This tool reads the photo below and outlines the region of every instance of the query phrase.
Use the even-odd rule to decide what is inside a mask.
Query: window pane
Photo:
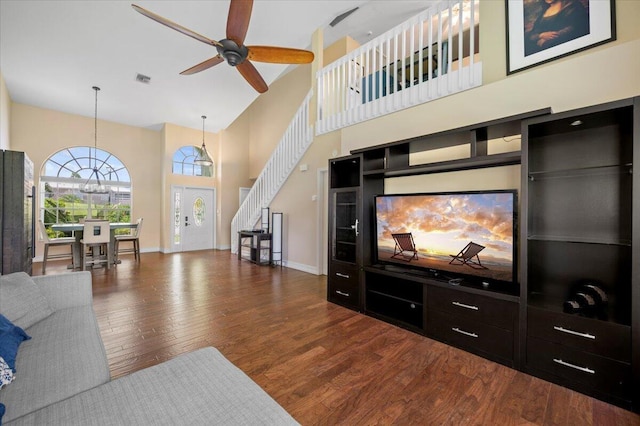
[[[177,190],[175,193],[174,206],[174,244],[180,244],[180,237],[181,211],[181,207],[180,194]]]
[[[201,147],[191,146],[183,146],[175,152],[173,156],[172,173],[191,176],[200,176],[211,177],[213,166],[200,166],[193,163],[201,151]]]
[[[89,147],[72,147],[60,151],[52,155],[45,163],[42,171],[40,189],[42,202],[41,207],[41,216],[46,226],[54,223],[77,222],[82,218],[89,216],[96,218],[104,218],[112,222],[130,222],[131,200],[131,190],[130,175],[120,160],[106,151]],[[88,194],[79,191],[89,178],[94,179],[93,166],[98,167],[98,174],[101,180],[108,182],[108,194]]]

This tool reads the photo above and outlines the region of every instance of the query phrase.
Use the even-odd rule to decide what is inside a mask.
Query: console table
[[[259,265],[270,265],[272,262],[272,234],[256,230],[238,231],[238,259],[245,259],[250,261]]]

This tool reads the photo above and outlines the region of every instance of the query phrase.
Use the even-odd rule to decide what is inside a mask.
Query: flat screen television
[[[375,221],[376,226],[375,251],[378,264],[399,265],[404,268],[418,269],[455,283],[466,282],[485,286],[493,284],[507,287],[507,291],[517,292],[516,286],[509,286],[517,282],[516,258],[517,190],[487,190],[482,191],[448,192],[413,194],[388,194],[375,196]]]

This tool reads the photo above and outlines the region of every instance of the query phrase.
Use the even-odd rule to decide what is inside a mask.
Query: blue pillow
[[[24,330],[11,323],[7,318],[0,314],[0,357],[2,357],[15,374],[15,363],[19,345],[24,341],[32,338],[26,334]]]
[[[2,423],[2,418],[5,412],[5,408],[4,404],[0,403],[0,426]]]

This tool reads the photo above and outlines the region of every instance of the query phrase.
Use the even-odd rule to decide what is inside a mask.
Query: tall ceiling
[[[206,130],[214,132],[226,128],[259,96],[237,71],[225,63],[191,76],[180,76],[180,72],[218,54],[214,48],[161,25],[134,11],[129,1],[0,0],[0,69],[12,101],[93,118],[95,94],[91,86],[99,86],[98,119],[157,130],[166,122],[197,129],[202,129],[201,115],[207,115]],[[348,34],[362,44],[427,8],[432,1],[270,0],[256,0],[245,43],[249,45],[269,45],[309,49],[313,31],[323,27],[325,47]],[[216,41],[224,38],[229,1],[153,1],[139,0],[136,4]],[[269,85],[287,70],[287,65],[253,63]],[[357,7],[356,11],[333,27],[328,24],[339,15]],[[150,77],[149,85],[136,81],[137,73]]]

